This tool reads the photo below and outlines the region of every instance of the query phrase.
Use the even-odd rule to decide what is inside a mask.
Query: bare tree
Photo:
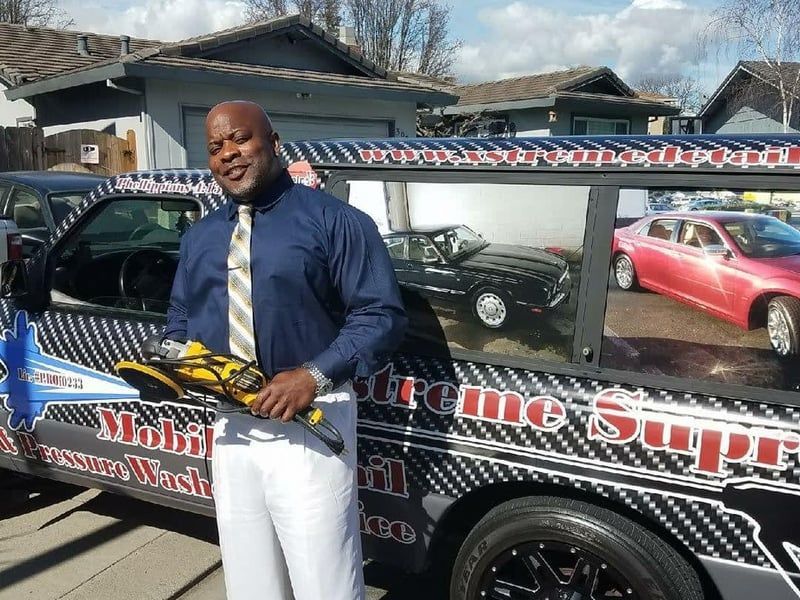
[[[449,75],[461,43],[449,37],[450,6],[437,0],[345,0],[345,17],[354,27],[357,41],[365,55],[378,65],[389,70],[419,72],[434,76]]]
[[[633,85],[636,90],[647,93],[659,94],[676,100],[678,105],[683,113],[697,112],[702,102],[702,91],[698,80],[686,75],[675,73],[654,73],[639,78]]]
[[[354,27],[357,45],[366,57],[387,70],[418,72],[434,76],[443,76],[450,73],[461,42],[449,38],[450,6],[439,0],[245,0],[247,19],[254,21],[281,16],[292,13],[299,13],[329,30],[334,30],[344,22]]]
[[[58,6],[57,0],[0,0],[0,22],[26,25],[38,27],[47,27],[66,28],[74,25],[74,20]]]
[[[342,9],[341,0],[245,0],[246,16],[249,21],[257,21],[298,13],[308,18],[313,22],[330,31],[336,30],[340,23]]]
[[[765,83],[777,89],[779,100],[778,108],[781,112],[784,132],[789,131],[800,87],[800,68],[797,62],[800,57],[800,0],[724,0],[715,12],[702,40],[706,46],[716,45],[724,50],[735,50],[740,58],[754,59],[760,62],[757,75],[747,79],[747,85],[763,88]]]

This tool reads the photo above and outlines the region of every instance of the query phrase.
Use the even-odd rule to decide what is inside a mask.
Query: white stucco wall
[[[583,244],[589,188],[584,186],[543,186],[504,184],[455,184],[409,183],[407,187],[409,216],[412,228],[445,224],[464,224],[481,234],[487,241],[541,247],[553,246],[571,249],[579,248]]]
[[[9,101],[6,97],[4,92],[9,88],[0,82],[0,126],[7,127],[17,127],[17,118],[24,117],[28,117],[33,118],[35,113],[33,106],[24,100]]]
[[[396,136],[414,136],[416,111],[414,102],[396,102],[353,97],[342,97],[314,94],[310,98],[300,99],[293,93],[256,90],[236,89],[226,86],[191,84],[161,80],[149,80],[146,89],[146,104],[153,123],[155,168],[186,167],[186,154],[183,145],[182,107],[199,107],[208,108],[223,100],[240,99],[253,101],[263,105],[269,111],[288,114],[310,114],[320,117],[340,117],[395,120]]]

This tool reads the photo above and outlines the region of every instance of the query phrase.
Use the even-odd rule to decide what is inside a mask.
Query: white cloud
[[[682,72],[698,64],[698,36],[706,22],[707,14],[679,0],[631,0],[630,4],[616,13],[570,14],[540,7],[534,1],[516,1],[498,9],[485,9],[479,13],[479,21],[487,28],[483,41],[464,45],[455,67],[460,80],[466,82],[483,81],[566,68],[579,65],[609,66],[624,79],[630,81],[643,74],[657,71]]]
[[[244,23],[244,3],[236,0],[221,2],[210,0],[147,0],[141,4],[132,6],[110,6],[106,4],[100,4],[95,0],[84,2],[70,0],[63,5],[66,12],[72,16],[76,23],[75,28],[96,33],[117,34],[125,34],[141,38],[168,41],[179,40],[228,28]]]

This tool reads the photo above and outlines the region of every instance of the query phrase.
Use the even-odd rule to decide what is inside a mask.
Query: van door
[[[15,309],[5,302],[0,356],[9,375],[4,382],[6,421],[20,451],[16,457],[20,469],[103,487],[124,488],[126,492],[173,504],[185,502],[199,510],[210,509],[212,501],[207,465],[210,416],[197,407],[178,403],[168,404],[141,400],[138,393],[117,376],[113,367],[121,360],[138,360],[141,343],[147,336],[162,332],[182,234],[201,213],[201,205],[193,200],[163,203],[161,198],[113,196],[97,203],[56,243],[48,258],[50,305],[38,314]]]

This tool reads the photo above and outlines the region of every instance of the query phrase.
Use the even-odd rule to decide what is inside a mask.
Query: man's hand
[[[291,421],[296,414],[309,406],[315,398],[316,386],[316,381],[309,371],[304,368],[300,368],[279,373],[263,388],[259,392],[256,399],[250,406],[252,414],[273,419],[280,419],[285,423]]]

